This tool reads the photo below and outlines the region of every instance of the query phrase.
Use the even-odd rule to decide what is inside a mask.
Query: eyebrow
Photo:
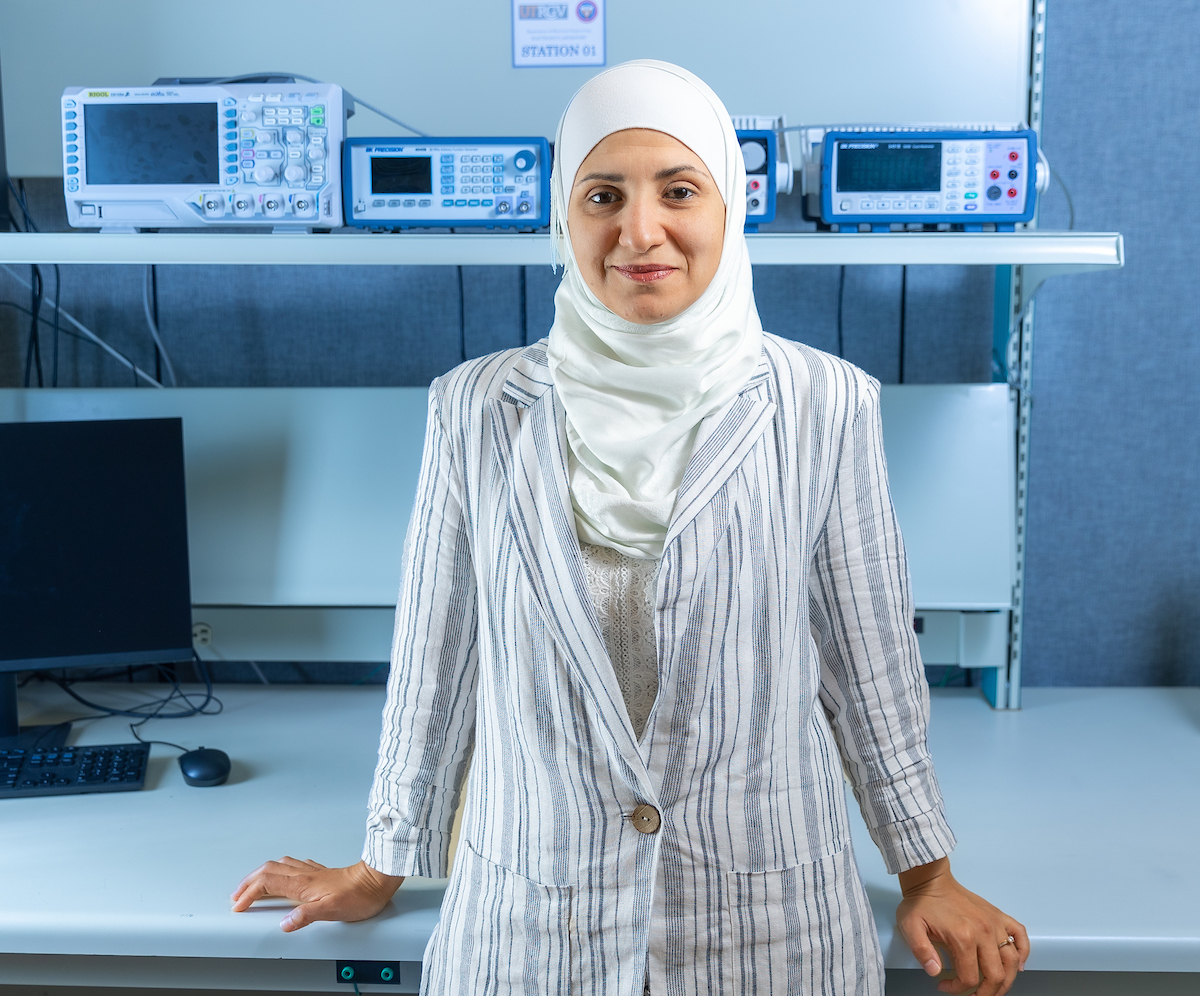
[[[701,170],[694,166],[687,164],[683,164],[664,169],[656,173],[654,179],[659,180],[665,179],[687,172],[703,175]],[[593,172],[582,177],[577,181],[576,186],[595,180],[614,183],[624,182],[625,178],[623,174]]]

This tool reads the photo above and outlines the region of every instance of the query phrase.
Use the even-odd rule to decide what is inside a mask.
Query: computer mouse
[[[197,787],[209,787],[221,785],[227,780],[231,770],[230,756],[218,749],[201,747],[198,749],[184,753],[178,759],[185,783]]]

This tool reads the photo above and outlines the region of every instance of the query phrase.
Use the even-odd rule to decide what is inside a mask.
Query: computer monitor
[[[18,671],[183,662],[193,659],[184,469],[180,418],[0,423],[0,738],[17,736],[16,675]]]

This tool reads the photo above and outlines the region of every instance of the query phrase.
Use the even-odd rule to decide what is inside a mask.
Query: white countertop
[[[409,879],[385,914],[361,924],[320,923],[290,935],[277,929],[283,908],[272,902],[243,915],[230,913],[228,896],[240,878],[264,860],[286,853],[341,865],[357,860],[377,741],[382,689],[327,686],[222,686],[223,715],[149,724],[143,735],[225,749],[235,761],[230,783],[210,790],[185,787],[171,749],[154,748],[144,792],[7,800],[0,803],[0,951],[12,953],[320,960],[357,958],[418,961],[437,916],[443,882]],[[952,862],[959,881],[1026,923],[1034,942],[1030,970],[1199,971],[1200,960],[1200,689],[1033,689],[1026,689],[1021,712],[995,712],[972,690],[935,691],[931,740],[949,815],[960,842]],[[855,816],[855,849],[875,910],[888,968],[916,967],[892,925],[898,890]],[[71,713],[61,692],[43,688],[22,700],[23,722],[55,721]],[[78,724],[74,743],[126,742],[131,738],[123,721],[109,719]],[[127,686],[105,686],[109,701],[131,700]],[[137,695],[163,686],[134,685]]]

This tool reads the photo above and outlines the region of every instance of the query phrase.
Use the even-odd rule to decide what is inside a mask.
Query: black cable
[[[52,386],[58,387],[58,372],[61,292],[61,271],[58,264],[54,264],[56,282],[54,308]],[[38,226],[34,222],[28,209],[26,192],[23,179],[19,180],[20,190],[12,184],[12,177],[7,177],[8,189],[20,208],[25,222],[25,232],[39,232]],[[40,343],[38,353],[39,386],[43,386],[40,359]],[[17,228],[15,216],[10,216],[14,228]],[[37,279],[40,285],[41,279],[40,272]]]
[[[463,273],[463,267],[460,265],[456,267],[459,299],[460,343],[461,361],[464,362],[468,359],[467,352],[465,328],[465,303]]]
[[[840,266],[837,297],[837,354],[840,358],[844,358],[843,308],[844,304],[844,295],[846,275],[846,265]]]
[[[53,264],[56,282],[54,305],[54,315],[52,345],[52,387],[58,387],[59,375],[60,312],[61,284],[61,272],[58,264]]]
[[[899,335],[899,357],[898,382],[903,385],[905,374],[906,330],[906,304],[907,282],[907,265],[903,265],[902,270],[902,276],[900,300]]]
[[[255,73],[216,79],[211,82],[215,84],[221,84],[245,82],[259,82],[261,77],[281,76],[324,85],[324,81],[294,73],[270,72]],[[381,110],[351,93],[346,88],[341,87],[343,94],[353,104],[360,104],[370,110],[389,121],[402,127],[418,136],[426,137],[427,133],[414,128],[397,118]]]
[[[36,365],[38,387],[44,387],[44,382],[40,351],[40,337],[38,333],[38,318],[44,294],[44,288],[40,269],[35,263],[31,268],[31,320],[25,358],[24,387],[28,389],[31,385],[31,376]]]
[[[199,658],[194,658],[197,670],[204,680],[205,692],[203,701],[196,705],[189,694],[183,691],[177,678],[171,679],[172,689],[168,694],[160,699],[150,701],[147,705],[155,707],[152,712],[117,709],[92,702],[77,693],[70,687],[75,681],[47,673],[47,677],[74,699],[89,708],[109,716],[122,716],[140,720],[185,718],[201,714],[214,715],[223,711],[223,704],[214,694],[211,676],[204,664]],[[167,713],[161,711],[177,699],[181,699],[188,707]],[[208,706],[215,701],[217,706],[216,710],[208,711]],[[162,665],[153,665],[162,673]]]
[[[1069,212],[1069,216],[1068,231],[1073,231],[1075,224],[1075,211],[1070,193],[1065,183],[1062,179],[1057,170],[1051,168],[1050,171],[1052,177],[1059,185],[1063,192],[1066,199]]]
[[[15,302],[10,301],[0,300],[0,307],[10,307],[27,315],[33,314],[30,309]],[[97,345],[94,341],[68,328],[62,328],[61,332],[79,341]],[[43,317],[38,320],[45,325],[49,325],[54,324],[48,319]],[[131,363],[125,354],[117,352],[121,357]]]
[[[149,745],[157,744],[172,747],[181,751],[184,753],[188,753],[190,749],[174,743],[158,740],[146,740],[141,737],[136,728],[139,724],[130,723],[129,726],[131,733],[138,742]]]
[[[159,328],[159,319],[156,265],[150,264],[151,306],[155,328]],[[157,342],[154,342],[155,364],[155,379],[162,382],[162,354]]]

